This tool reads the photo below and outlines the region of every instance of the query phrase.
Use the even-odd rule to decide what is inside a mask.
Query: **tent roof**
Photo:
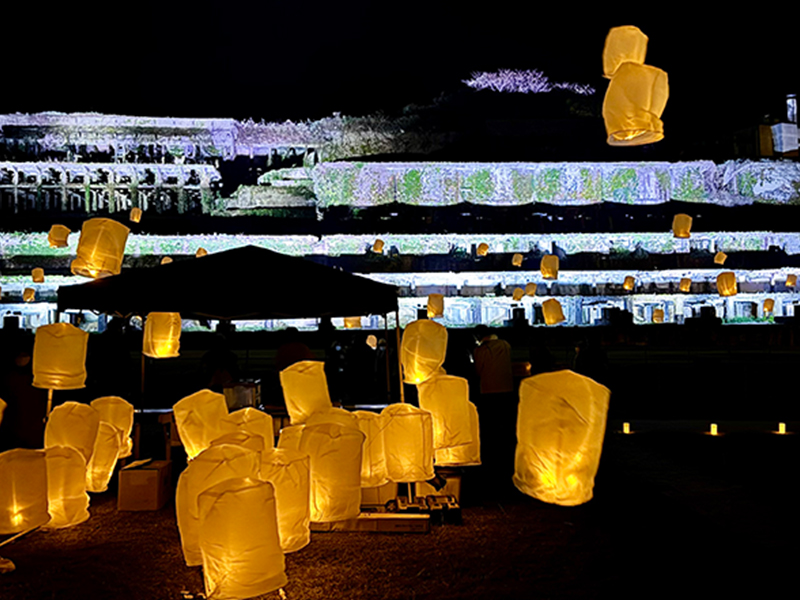
[[[180,312],[183,318],[237,320],[359,316],[386,313],[397,310],[397,288],[300,258],[288,256],[255,246],[247,246],[145,269],[129,270],[117,275],[76,285],[60,287],[58,291],[58,310],[87,309],[110,314],[146,314],[150,312]]]

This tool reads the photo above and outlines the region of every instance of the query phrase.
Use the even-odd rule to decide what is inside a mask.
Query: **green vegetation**
[[[467,176],[464,187],[465,196],[468,196],[467,200],[474,201],[484,201],[490,199],[494,192],[494,185],[490,170],[486,169],[480,169]]]
[[[402,200],[407,202],[410,200],[419,200],[422,195],[422,180],[420,171],[417,169],[412,169],[404,173],[402,188]]]
[[[606,184],[607,179],[602,182],[607,185],[603,195],[604,198],[610,198],[614,201],[629,204],[635,204],[638,193],[638,174],[634,168],[621,168],[614,171],[609,182]]]
[[[538,201],[552,202],[561,190],[561,170],[556,168],[550,168],[539,174],[536,179],[536,197]]]

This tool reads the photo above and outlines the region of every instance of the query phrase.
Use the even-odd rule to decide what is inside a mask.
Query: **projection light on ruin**
[[[391,482],[407,482],[428,481],[434,477],[433,430],[432,416],[430,412],[415,407],[409,404],[389,404],[380,414],[384,421],[384,438],[387,474]]]
[[[679,283],[679,288],[681,292],[690,292],[691,288],[691,284],[692,282],[690,278],[681,278],[680,282]]]
[[[728,257],[726,253],[720,251],[715,254],[714,259],[714,263],[720,265],[724,265]]]
[[[786,281],[785,286],[788,287],[796,287],[797,283],[797,275],[791,274],[789,274]]]
[[[735,274],[732,272],[724,272],[717,275],[716,284],[719,295],[727,297],[730,296],[735,296],[737,293],[737,283]]]
[[[205,248],[201,247],[196,251],[195,256],[197,258],[203,257],[208,255],[208,251]]]
[[[485,256],[488,254],[489,248],[488,244],[484,243],[480,243],[477,248],[476,252],[477,256]]]
[[[384,245],[384,241],[379,238],[374,241],[372,248],[373,253],[381,254],[383,251]]]
[[[48,234],[48,243],[51,248],[63,248],[68,246],[68,239],[71,232],[68,228],[62,225],[55,224],[51,228]]]
[[[537,284],[533,283],[527,283],[525,287],[525,292],[526,296],[531,296],[531,297],[536,295],[537,288]]]
[[[210,447],[212,441],[225,433],[221,422],[229,415],[224,395],[205,389],[184,398],[173,406],[173,413],[178,433],[186,451],[188,460],[192,460],[204,450]]]
[[[681,238],[685,239],[691,236],[692,217],[686,214],[676,214],[673,219],[672,229],[674,238]]]
[[[525,291],[521,288],[517,287],[513,289],[512,295],[512,299],[515,301],[520,301],[525,295]]]
[[[763,311],[765,315],[773,314],[774,310],[775,301],[771,298],[764,299],[763,307]]]
[[[362,321],[360,316],[358,317],[344,317],[344,325],[346,329],[360,329],[362,325]]]
[[[47,469],[44,451],[17,448],[0,453],[0,535],[20,533],[46,524],[50,519],[48,511]]]
[[[316,361],[300,361],[288,367],[279,373],[280,380],[283,391],[287,409],[292,425],[302,424],[316,411],[332,408],[324,367],[324,362]]]
[[[32,281],[35,283],[44,283],[45,279],[44,270],[41,268],[34,268],[31,273]]]
[[[583,504],[592,498],[595,475],[599,466],[610,396],[609,389],[582,375],[566,370],[538,375],[523,380],[520,386],[520,398],[517,422],[517,444],[515,458],[514,484],[522,492],[545,502],[568,506]]]
[[[648,38],[637,26],[622,26],[610,29],[606,39],[602,57],[604,77],[610,79],[614,76],[621,64],[627,63],[644,64],[647,50]]]
[[[654,308],[652,314],[652,323],[663,323],[665,317],[663,309],[659,308]]]
[[[76,252],[77,258],[71,262],[71,272],[76,275],[92,278],[99,278],[119,274],[121,270],[125,247],[130,229],[112,219],[96,218],[87,220],[83,224]]]
[[[626,276],[623,283],[623,288],[627,291],[631,291],[634,289],[635,283],[635,278],[632,276]]]
[[[85,367],[88,338],[89,334],[70,324],[64,323],[58,323],[50,325],[41,326],[36,330],[32,361],[33,387],[55,390],[68,390],[84,388],[87,375]]]
[[[401,344],[401,361],[405,383],[420,384],[436,374],[444,362],[447,345],[447,331],[445,327],[434,321],[425,319],[415,321],[409,324],[404,331]]]
[[[557,255],[546,255],[541,258],[540,269],[541,273],[544,279],[555,280],[558,278],[559,266],[559,259]]]
[[[515,253],[512,258],[512,265],[516,267],[521,267],[523,262],[523,255],[519,253]]]
[[[32,288],[24,288],[22,295],[23,302],[34,302],[35,298],[35,290]]]
[[[444,313],[444,298],[443,294],[433,293],[428,295],[427,304],[427,316],[429,319],[442,317]]]
[[[171,358],[179,356],[181,328],[182,324],[180,313],[152,312],[147,315],[144,329],[142,353],[146,356],[153,358]]]
[[[141,209],[137,207],[131,209],[129,216],[129,220],[134,223],[140,223],[143,213]]]
[[[565,316],[561,304],[555,299],[547,299],[542,304],[542,310],[546,325],[555,325],[565,321]]]

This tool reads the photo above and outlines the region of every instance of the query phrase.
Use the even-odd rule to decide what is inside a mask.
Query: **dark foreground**
[[[464,483],[464,525],[435,526],[429,534],[314,533],[310,546],[285,558],[289,582],[284,591],[290,600],[362,598],[376,599],[537,598],[654,598],[669,594],[772,597],[797,590],[796,564],[800,525],[796,494],[800,453],[800,435],[779,436],[747,428],[716,438],[686,431],[650,431],[628,436],[608,433],[593,501],[580,507],[566,508],[543,504],[516,492],[504,494],[500,489],[481,502],[475,499],[478,475],[467,473]],[[203,593],[201,569],[184,566],[172,503],[158,512],[118,513],[113,492],[92,497],[92,518],[80,526],[58,531],[37,531],[0,549],[0,554],[17,564],[14,572],[0,576],[1,600],[43,599],[179,599]],[[279,598],[277,591],[262,598]]]

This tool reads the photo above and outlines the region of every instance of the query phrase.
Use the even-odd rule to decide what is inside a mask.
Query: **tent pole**
[[[399,306],[396,315],[396,321],[395,325],[398,369],[400,392],[400,402],[405,404],[404,388],[402,367],[401,354],[401,340],[399,324]]]

